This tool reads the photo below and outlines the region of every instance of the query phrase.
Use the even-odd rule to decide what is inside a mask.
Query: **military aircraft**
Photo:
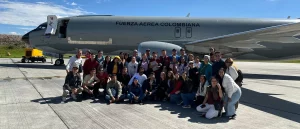
[[[174,49],[178,50],[184,48],[189,52],[197,54],[205,54],[209,53],[209,48],[213,47],[217,50],[229,56],[235,56],[248,53],[267,58],[278,58],[289,57],[299,55],[300,42],[299,37],[300,33],[300,19],[258,19],[236,18],[205,18],[183,17],[151,17],[129,16],[97,15],[87,15],[68,17],[58,19],[55,15],[48,15],[47,22],[43,23],[33,30],[24,35],[22,39],[33,47],[41,49],[46,52],[56,53],[60,55],[55,62],[56,65],[65,63],[61,55],[68,53],[73,53],[78,49],[95,51],[102,50],[108,54],[116,53],[121,51],[126,52],[131,52],[138,47],[139,53],[143,53],[146,49],[150,49],[159,53],[163,49],[170,51]]]

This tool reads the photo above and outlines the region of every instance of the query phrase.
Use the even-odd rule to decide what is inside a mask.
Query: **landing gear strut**
[[[56,60],[54,64],[55,66],[59,66],[64,64],[64,62],[63,55],[61,54],[59,54],[59,59]]]

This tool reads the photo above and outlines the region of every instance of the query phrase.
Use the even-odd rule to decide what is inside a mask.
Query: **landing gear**
[[[56,66],[60,66],[64,64],[63,55],[61,54],[59,54],[59,59],[56,60],[54,64]]]

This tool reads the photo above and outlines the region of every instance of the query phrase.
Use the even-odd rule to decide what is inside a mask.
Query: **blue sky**
[[[300,17],[300,7],[299,9],[300,0],[53,0],[49,1],[43,0],[0,0],[0,34],[17,34],[21,35],[29,31],[46,20],[46,15],[54,14],[60,17],[90,14],[103,14],[135,16],[178,16],[183,17],[190,13],[190,17],[204,17],[251,18],[285,18],[290,15],[292,19]]]

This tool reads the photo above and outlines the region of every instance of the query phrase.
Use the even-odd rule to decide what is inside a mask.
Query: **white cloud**
[[[9,32],[9,34],[14,35],[20,35],[16,32]]]
[[[24,26],[36,26],[44,22],[46,22],[48,14],[49,15],[56,15],[58,18],[72,16],[90,14],[95,14],[78,8],[74,9],[65,7],[64,6],[51,3],[39,2],[35,3],[15,2],[11,2],[0,0],[0,9],[1,7],[0,14],[1,17],[0,24],[2,24],[19,25]]]
[[[78,5],[74,2],[72,2],[71,5],[75,6]]]

